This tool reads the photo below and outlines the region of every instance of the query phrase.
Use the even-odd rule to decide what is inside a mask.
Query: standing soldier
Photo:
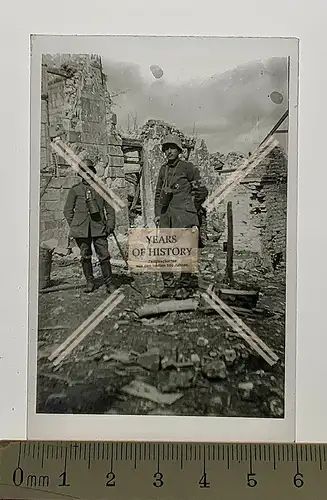
[[[167,161],[160,169],[156,188],[155,199],[155,223],[161,228],[191,228],[195,226],[199,228],[199,213],[204,202],[208,194],[207,188],[202,184],[199,171],[191,162],[180,160],[179,155],[182,151],[182,147],[181,142],[178,136],[169,134],[164,140],[162,144],[162,150],[165,154]],[[163,272],[162,277],[165,288],[153,296],[159,298],[168,298],[173,296],[177,299],[185,299],[190,296],[195,278],[191,273],[181,273],[178,289],[176,291],[174,276],[170,273]]]
[[[90,185],[88,181],[82,178],[81,182],[73,186],[69,191],[64,209],[64,215],[70,228],[70,237],[75,239],[80,251],[82,268],[86,281],[86,293],[93,292],[95,288],[92,264],[92,242],[100,264],[103,278],[108,293],[112,293],[115,289],[112,280],[112,273],[107,237],[114,231],[115,225],[115,212],[112,206],[103,199]],[[86,174],[91,170],[95,175],[96,171],[95,166],[91,160],[85,160],[84,162],[87,168]]]

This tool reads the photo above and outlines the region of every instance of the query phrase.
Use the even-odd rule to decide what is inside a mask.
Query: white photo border
[[[266,43],[270,53],[274,48],[278,57],[282,52],[290,58],[289,127],[288,162],[287,260],[286,319],[285,354],[285,419],[226,417],[190,417],[123,415],[61,415],[36,413],[37,351],[38,257],[39,229],[40,137],[41,100],[40,95],[41,69],[42,53],[102,53],[106,38],[111,35],[87,36],[51,35],[36,35],[32,38],[31,73],[31,146],[30,169],[30,228],[29,251],[29,304],[28,407],[27,438],[31,440],[150,441],[226,442],[294,442],[295,438],[296,337],[297,261],[298,139],[298,126],[297,121],[298,111],[299,41],[295,38],[268,38],[250,37],[261,43]],[[221,41],[225,40],[238,37],[221,37]],[[248,38],[239,38],[240,43]]]

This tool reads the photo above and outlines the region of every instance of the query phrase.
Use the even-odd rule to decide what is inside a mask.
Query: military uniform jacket
[[[113,207],[109,204],[96,192],[89,187],[91,186],[81,181],[70,189],[67,198],[64,208],[64,215],[70,227],[70,237],[75,238],[86,238],[90,235],[93,237],[106,236],[109,228],[113,230],[115,226],[115,212]],[[89,214],[86,202],[86,189],[91,189],[93,194],[93,197],[97,202],[99,209],[99,215],[95,217]]]
[[[202,183],[199,171],[191,162],[180,160],[178,159],[176,163],[172,165],[166,164],[161,167],[158,178],[155,195],[155,217],[160,216],[160,227],[168,227],[181,228],[186,227],[199,226],[198,212],[200,209],[208,194],[208,190]],[[160,202],[162,189],[168,186],[172,193],[172,197],[167,208],[162,206]]]

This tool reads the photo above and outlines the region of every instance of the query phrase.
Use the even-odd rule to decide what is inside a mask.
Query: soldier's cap
[[[168,134],[164,139],[162,142],[162,151],[164,151],[166,150],[168,145],[175,145],[182,153],[183,147],[182,149],[182,144],[180,138],[176,135],[172,134]]]

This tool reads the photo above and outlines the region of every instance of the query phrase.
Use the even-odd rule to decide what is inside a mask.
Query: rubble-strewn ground
[[[241,318],[281,359],[272,368],[247,345],[217,313],[199,311],[172,313],[140,320],[135,312],[143,303],[159,302],[147,296],[157,287],[162,286],[159,277],[151,273],[136,276],[134,283],[123,270],[115,269],[117,286],[121,286],[125,298],[72,352],[57,368],[47,358],[107,297],[104,287],[100,286],[93,294],[84,294],[80,288],[39,295],[38,399],[36,411],[50,413],[150,414],[255,417],[283,417],[284,371],[284,352],[285,268],[266,274],[254,267],[253,261],[244,253],[235,256],[235,288],[261,290],[256,312],[243,313]],[[217,250],[213,242],[202,251],[200,284],[203,289],[210,283],[215,283],[216,288],[223,284],[225,255]],[[79,262],[65,257],[55,257],[53,265],[52,278],[54,283],[83,283]],[[139,390],[138,395],[131,395],[132,388]]]

